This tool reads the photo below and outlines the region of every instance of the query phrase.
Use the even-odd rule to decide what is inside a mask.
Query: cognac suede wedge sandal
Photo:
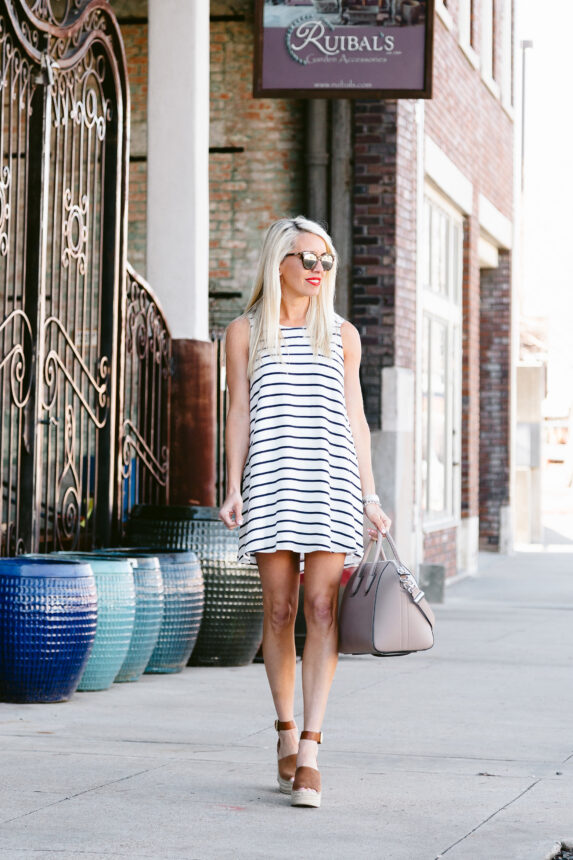
[[[295,775],[297,754],[292,754],[278,758],[278,766],[277,779],[280,792],[290,795]],[[295,721],[283,721],[275,720],[275,728],[277,732],[297,729]],[[280,737],[277,743],[277,756],[279,756],[280,750]]]
[[[321,804],[321,778],[320,773],[317,769],[307,766],[300,766],[296,768],[293,786],[291,796],[291,806],[319,808]],[[302,731],[300,740],[309,740],[322,744],[322,732]]]

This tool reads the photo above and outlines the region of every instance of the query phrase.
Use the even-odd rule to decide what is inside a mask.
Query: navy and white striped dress
[[[290,550],[302,555],[317,550],[344,553],[353,560],[363,553],[363,515],[358,463],[344,397],[344,363],[341,331],[342,317],[335,315],[330,358],[320,354],[315,358],[305,327],[281,327],[283,339],[283,362],[263,349],[250,383],[250,443],[243,475],[243,521],[239,536],[239,561],[255,562],[254,553]]]

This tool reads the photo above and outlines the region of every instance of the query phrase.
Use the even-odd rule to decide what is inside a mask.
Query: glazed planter
[[[126,558],[99,558],[93,553],[63,553],[54,553],[53,558],[70,558],[89,563],[94,573],[98,599],[98,619],[94,645],[83,675],[78,686],[78,691],[94,691],[108,689],[113,683],[127,655],[133,631],[135,615],[135,590],[132,566]]]
[[[134,544],[145,541],[150,545],[193,550],[200,560],[205,586],[205,604],[202,623],[194,650],[191,655],[190,665],[216,665],[236,666],[251,663],[262,640],[263,611],[262,592],[257,566],[237,562],[238,532],[228,530],[218,518],[218,509],[209,507],[173,506],[164,507],[139,505],[132,510],[127,526],[128,540]]]
[[[87,563],[62,560],[48,556],[24,556],[0,559],[0,700],[6,702],[28,703],[59,702],[68,700],[77,688],[94,644],[97,621],[97,594],[93,571]]]
[[[158,557],[136,550],[110,548],[112,549],[97,550],[94,554],[99,558],[124,558],[130,562],[133,572],[135,592],[135,612],[133,632],[127,654],[115,678],[115,682],[134,682],[140,678],[149,662],[152,653],[157,643],[163,618],[164,608],[164,592],[163,579]]]
[[[195,553],[186,551],[168,552],[157,552],[164,583],[165,595],[164,615],[157,642],[145,671],[148,674],[160,674],[181,672],[186,665],[195,646],[203,616],[204,604],[204,581],[201,567]]]
[[[150,654],[144,670],[146,674],[163,674],[180,672],[186,665],[196,641],[203,613],[204,587],[201,569],[196,554],[187,551],[167,552],[145,547],[132,547],[111,550],[120,556],[126,556],[139,561],[145,558],[153,558],[159,565],[163,588],[163,611],[155,645]]]

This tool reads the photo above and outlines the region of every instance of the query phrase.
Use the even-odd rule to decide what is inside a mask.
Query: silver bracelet
[[[378,494],[369,494],[364,496],[362,500],[363,507],[365,507],[369,504],[374,503],[380,505],[380,500]]]

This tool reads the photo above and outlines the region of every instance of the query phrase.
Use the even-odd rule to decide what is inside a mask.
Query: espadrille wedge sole
[[[277,780],[280,792],[286,794],[290,795],[292,790],[296,768],[296,753],[278,758],[277,765]],[[296,723],[292,721],[281,722],[276,719],[275,724],[276,732],[288,730],[296,729]],[[280,750],[280,738],[277,742],[277,757]]]
[[[302,807],[310,807],[319,808],[321,804],[321,776],[319,771],[315,768],[307,766],[300,766],[296,768],[291,795],[291,806]],[[322,743],[322,732],[303,731],[301,734],[301,740],[309,740],[317,742],[318,744]]]

